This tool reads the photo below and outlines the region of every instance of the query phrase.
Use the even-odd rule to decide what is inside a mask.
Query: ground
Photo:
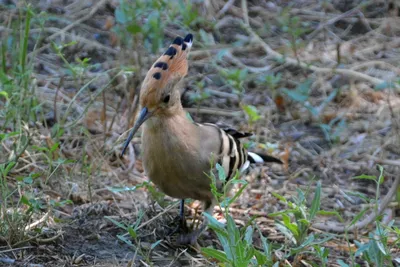
[[[400,92],[399,88],[400,30],[399,5],[394,1],[179,1],[175,3],[159,1],[74,0],[0,1],[0,13],[2,41],[2,66],[0,94],[0,125],[1,215],[5,223],[0,226],[0,266],[216,266],[217,261],[200,253],[199,247],[179,247],[170,233],[177,223],[178,202],[161,194],[148,180],[143,171],[140,153],[140,134],[135,137],[125,156],[120,156],[123,143],[137,113],[140,84],[151,65],[176,36],[184,36],[189,32],[194,33],[194,44],[189,59],[189,72],[182,85],[182,103],[195,121],[220,123],[255,134],[244,143],[253,151],[271,154],[282,159],[283,165],[256,166],[242,178],[249,184],[229,209],[238,228],[247,227],[251,220],[275,247],[284,246],[272,255],[283,266],[311,266],[321,262],[316,256],[306,252],[302,257],[285,256],[291,241],[278,227],[272,214],[287,209],[287,204],[277,198],[277,193],[289,200],[304,191],[310,205],[318,187],[317,181],[321,182],[320,209],[332,213],[318,214],[307,232],[330,237],[323,245],[330,250],[327,266],[339,266],[339,259],[350,265],[350,257],[357,249],[355,240],[368,244],[368,234],[375,230],[376,221],[365,225],[361,224],[374,210],[374,203],[388,203],[382,207],[382,225],[400,226],[399,201],[385,196],[398,192],[400,145]],[[386,242],[393,267],[400,258],[399,237],[391,233]],[[201,247],[221,248],[221,243],[214,231],[208,230],[198,242]],[[188,201],[185,208],[189,226],[200,216],[199,203]],[[344,229],[361,211],[369,207],[354,223],[362,222],[345,234]],[[378,185],[370,179],[353,179],[362,175],[378,177],[382,173],[385,181]],[[372,266],[365,258],[357,256],[353,266]],[[225,222],[221,208],[217,207],[213,217]],[[262,248],[260,236],[254,233],[253,241],[256,248]],[[21,51],[26,51],[26,70],[21,69]],[[18,88],[29,88],[26,93],[17,94]],[[5,173],[11,162],[17,163]],[[25,87],[18,81],[29,81]],[[30,15],[30,24],[25,24]]]

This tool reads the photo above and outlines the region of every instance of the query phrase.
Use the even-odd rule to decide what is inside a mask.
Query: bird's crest
[[[188,67],[187,56],[193,43],[193,34],[188,34],[185,38],[177,37],[175,39],[169,47],[162,56],[157,59],[148,72],[146,76],[142,85],[142,92],[149,94],[155,93],[158,89],[165,87],[171,80],[180,80],[187,75]]]

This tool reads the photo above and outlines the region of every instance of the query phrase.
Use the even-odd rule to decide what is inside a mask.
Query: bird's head
[[[144,122],[153,116],[169,116],[175,113],[181,107],[179,86],[183,78],[187,75],[188,67],[187,57],[193,42],[193,34],[188,34],[185,38],[177,37],[162,56],[155,62],[148,72],[143,82],[140,94],[140,102],[141,110],[126,142],[123,149],[122,154],[124,154],[126,148],[133,137],[133,136]]]

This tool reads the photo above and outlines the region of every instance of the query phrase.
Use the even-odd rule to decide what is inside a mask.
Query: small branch
[[[395,180],[386,196],[382,200],[378,207],[377,211],[374,211],[364,219],[350,226],[342,224],[330,223],[331,222],[321,223],[317,223],[313,224],[313,227],[318,229],[323,230],[338,232],[342,233],[347,231],[352,232],[361,229],[365,227],[374,221],[376,217],[383,213],[383,212],[388,206],[393,197],[395,196],[399,186],[400,182],[400,175]]]
[[[381,79],[373,77],[363,73],[348,69],[339,69],[319,67],[309,64],[302,62],[298,63],[297,60],[283,55],[279,53],[274,50],[257,35],[250,27],[246,25],[245,27],[255,40],[263,47],[266,52],[276,59],[284,59],[285,63],[289,65],[298,66],[302,68],[310,70],[319,73],[337,73],[352,78],[367,81],[375,85],[383,84],[385,81]]]
[[[89,19],[95,14],[97,13],[98,9],[104,5],[108,0],[101,0],[92,8],[90,8],[90,12],[85,16],[77,20],[60,30],[54,33],[45,39],[48,41],[53,40],[57,37],[63,34],[81,23]],[[29,53],[29,56],[35,55],[41,52],[46,49],[50,46],[50,42],[42,47]]]
[[[285,64],[296,66],[319,73],[338,73],[351,78],[367,81],[375,85],[381,84],[385,82],[384,80],[370,76],[366,74],[349,69],[339,69],[319,67],[306,63],[302,62],[298,62],[296,59],[282,55],[274,50],[257,34],[256,34],[248,23],[243,23],[243,25],[247,31],[255,41],[261,45],[264,50],[276,60],[280,60],[284,59]],[[244,12],[243,17],[244,15],[244,22],[248,21],[248,14]],[[242,6],[248,3],[244,0],[242,0]]]
[[[380,164],[390,165],[395,166],[399,166],[400,168],[400,160],[395,160],[381,159],[373,156],[367,155],[367,159],[368,158],[375,161],[376,162]]]
[[[49,238],[43,239],[36,238],[36,242],[40,243],[38,244],[43,244],[50,243],[56,240],[65,233],[63,232],[65,231],[61,231],[59,232],[54,236]]]
[[[47,212],[42,218],[29,225],[28,224],[25,228],[25,231],[27,231],[46,221],[50,214],[50,212]]]
[[[330,19],[324,23],[320,23],[316,29],[311,33],[307,36],[308,41],[309,40],[315,37],[320,31],[326,27],[326,26],[331,25],[344,18],[352,16],[355,14],[359,14],[359,11],[357,7],[346,12],[334,17]]]
[[[15,248],[4,250],[0,250],[1,255],[2,254],[15,251],[24,250],[33,248],[37,248],[34,246],[27,246],[25,247]]]
[[[241,1],[243,13],[245,14],[244,17],[244,21],[246,25],[250,25],[249,22],[248,11],[247,4],[247,0],[243,0]]]
[[[230,9],[233,4],[234,4],[235,0],[229,0],[217,14],[217,16],[215,17],[219,18],[223,15]]]

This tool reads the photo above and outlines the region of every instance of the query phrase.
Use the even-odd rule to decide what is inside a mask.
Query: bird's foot
[[[178,215],[177,220],[179,220],[179,223],[172,229],[168,235],[169,236],[171,236],[177,233],[187,233],[189,232],[189,228],[188,228],[186,220],[180,216],[179,217]]]
[[[177,242],[177,245],[184,246],[190,245],[195,246],[197,246],[198,245],[197,240],[203,231],[199,230],[195,230],[195,231],[188,233],[179,235],[176,242]]]

